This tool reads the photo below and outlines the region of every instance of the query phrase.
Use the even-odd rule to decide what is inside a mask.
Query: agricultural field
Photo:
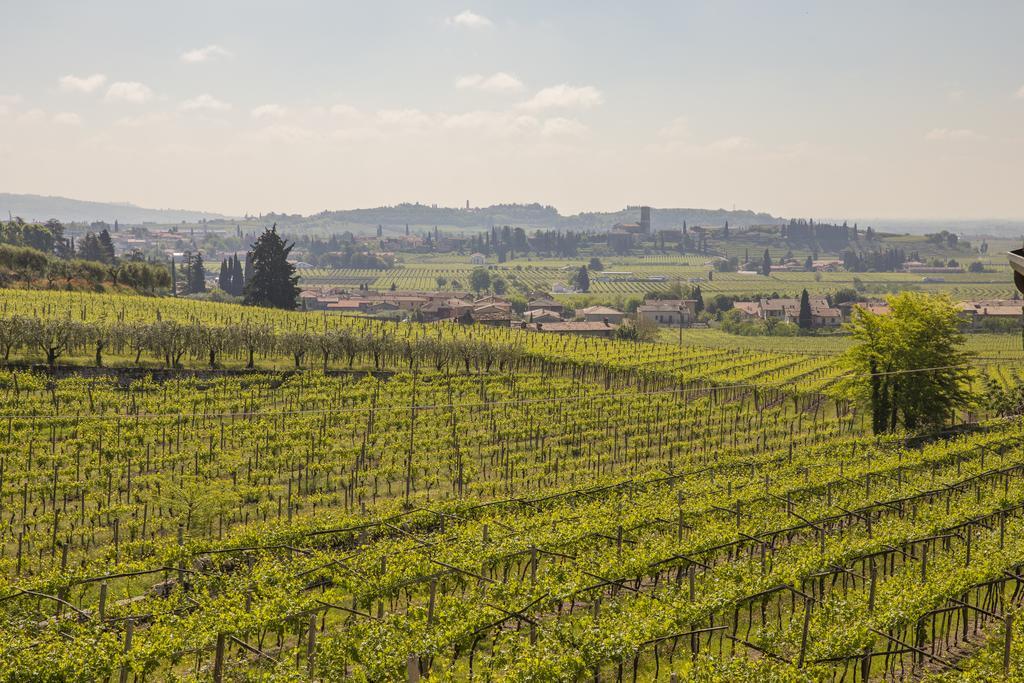
[[[933,294],[947,293],[956,300],[1011,298],[1014,292],[1011,271],[999,253],[979,257],[986,266],[986,272],[933,275],[903,273],[801,272],[777,272],[768,277],[756,274],[714,272],[709,257],[690,255],[644,255],[601,257],[606,270],[629,273],[633,276],[617,276],[610,282],[602,282],[592,273],[590,295],[596,300],[608,300],[663,291],[675,283],[686,285],[698,282],[705,297],[721,294],[739,297],[772,294],[791,297],[798,296],[802,289],[823,294],[858,285],[864,293],[879,295],[893,291],[910,289]],[[445,281],[444,289],[467,289],[473,267],[468,258],[455,255],[427,256],[405,254],[394,268],[386,270],[313,268],[299,271],[302,286],[336,287],[355,287],[365,285],[372,289],[387,290],[393,285],[400,290],[437,290],[439,277]],[[500,275],[513,286],[518,282],[524,291],[549,291],[555,283],[567,284],[574,270],[587,263],[590,257],[582,256],[576,260],[556,259],[518,259],[499,264],[492,261],[488,266],[492,275]],[[625,277],[644,281],[620,281]],[[964,266],[976,259],[968,256]]]
[[[1024,456],[1019,419],[964,414],[948,430],[919,437],[869,435],[862,410],[829,392],[841,374],[833,338],[737,338],[712,330],[686,330],[683,343],[638,344],[453,325],[417,325],[144,297],[0,291],[0,466],[0,670],[5,680],[124,681],[702,680],[727,681],[953,680],[1002,676],[1007,641],[1011,671],[1024,671],[1024,633],[1011,618],[1024,602]],[[1016,383],[1022,354],[996,335],[977,335],[977,348],[1007,355],[983,362]]]

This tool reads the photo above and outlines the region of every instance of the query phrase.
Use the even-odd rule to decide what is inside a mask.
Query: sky
[[[784,217],[855,218],[1024,218],[1024,3],[919,1],[611,1],[241,0],[142,2],[135,0],[2,0],[5,27],[0,60],[0,190],[239,214],[303,213],[410,202],[445,205],[539,202],[556,206],[563,214],[636,205],[757,210]]]

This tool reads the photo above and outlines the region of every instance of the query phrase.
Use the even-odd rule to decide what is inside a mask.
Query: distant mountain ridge
[[[207,212],[172,209],[153,209],[140,207],[127,203],[110,203],[73,199],[63,197],[26,194],[0,193],[0,215],[6,220],[7,216],[19,216],[28,221],[44,222],[50,219],[56,219],[64,223],[103,221],[110,223],[116,220],[122,223],[165,223],[196,222],[204,219],[209,220],[224,219],[223,215]]]
[[[639,206],[612,212],[585,212],[573,215],[561,215],[554,206],[538,204],[501,204],[471,209],[433,206],[415,203],[404,203],[391,206],[325,211],[310,216],[270,213],[251,219],[266,223],[276,222],[283,228],[332,230],[376,228],[379,224],[390,231],[407,225],[421,229],[435,226],[485,230],[493,226],[511,225],[528,229],[552,229],[582,231],[611,229],[616,223],[632,223],[639,220]],[[65,223],[103,221],[110,223],[116,220],[124,224],[154,223],[158,224],[193,223],[203,220],[248,222],[216,213],[175,209],[150,209],[127,203],[106,203],[43,195],[0,193],[0,217],[19,216],[25,220],[42,222],[54,218]],[[652,218],[653,230],[680,228],[684,224],[717,227],[729,223],[731,227],[741,228],[753,225],[781,224],[787,221],[764,212],[655,207]]]
[[[610,230],[616,223],[633,223],[638,221],[640,216],[639,206],[612,212],[588,212],[564,216],[555,207],[535,204],[502,204],[470,209],[409,204],[363,209],[328,211],[306,217],[280,214],[264,214],[263,219],[291,227],[303,227],[311,224],[360,227],[381,225],[386,229],[407,225],[417,228],[436,226],[476,229],[508,225],[530,229],[552,229],[582,231],[594,230],[601,231]],[[733,227],[780,224],[788,221],[762,212],[697,209],[691,208],[654,208],[652,218],[652,230],[680,228],[685,224],[719,227],[728,222]]]

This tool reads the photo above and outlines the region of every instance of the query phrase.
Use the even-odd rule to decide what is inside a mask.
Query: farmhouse
[[[584,321],[591,322],[602,322],[606,321],[613,324],[621,324],[625,315],[622,311],[606,306],[592,306],[586,308],[580,309],[577,313],[583,316]]]
[[[652,300],[642,305],[637,308],[637,318],[642,321],[662,325],[688,325],[696,320],[696,300],[684,299],[682,300]]]

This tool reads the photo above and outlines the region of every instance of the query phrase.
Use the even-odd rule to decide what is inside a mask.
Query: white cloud
[[[603,102],[603,94],[593,86],[572,86],[565,83],[540,90],[529,100],[520,104],[522,108],[534,110],[548,108],[565,108],[569,107],[590,108]]]
[[[660,136],[670,138],[684,138],[690,136],[690,128],[687,119],[683,117],[676,117],[665,126],[658,131]]]
[[[583,137],[590,129],[584,124],[574,119],[558,117],[553,117],[545,120],[541,133],[545,137]]]
[[[14,105],[20,104],[22,100],[21,95],[0,95],[0,115],[6,115],[12,113]]]
[[[732,136],[714,141],[708,144],[707,148],[712,151],[728,152],[748,147],[750,142],[747,138],[740,136]]]
[[[279,124],[274,124],[263,128],[256,132],[256,136],[261,139],[291,143],[299,143],[308,141],[314,138],[315,134],[308,129],[298,126]]]
[[[231,108],[230,104],[221,101],[209,94],[202,94],[198,96],[184,101],[178,107],[183,111],[199,111],[203,110],[212,111],[224,111]]]
[[[982,135],[971,129],[960,129],[934,128],[925,135],[926,139],[930,141],[978,141],[986,139],[984,135]]]
[[[335,104],[329,110],[332,115],[344,117],[355,117],[359,115],[359,110],[353,106],[345,104]]]
[[[1019,89],[1017,90],[1015,94],[1015,98],[1020,99],[1024,99],[1024,85],[1021,85]]]
[[[469,130],[481,132],[488,135],[502,137],[524,133],[537,129],[539,123],[535,117],[527,115],[518,115],[507,112],[480,110],[475,110],[458,114],[444,116],[442,124],[444,128],[451,130]]]
[[[473,29],[487,28],[493,26],[493,22],[486,17],[473,12],[468,9],[452,17],[447,18],[446,21],[449,25]]]
[[[137,116],[129,116],[120,118],[115,122],[118,126],[130,128],[138,128],[153,124],[160,123],[170,120],[171,116],[163,112],[154,112]]]
[[[46,113],[41,109],[37,108],[33,108],[21,114],[17,119],[21,122],[34,122],[42,120],[46,117]]]
[[[523,89],[523,83],[513,75],[503,72],[497,72],[487,77],[480,74],[473,74],[460,77],[456,79],[455,86],[459,89],[477,89],[492,92],[506,92],[519,91]]]
[[[81,77],[73,75],[65,75],[59,79],[59,85],[61,90],[68,92],[75,92],[90,93],[101,87],[106,81],[106,76],[102,74],[97,74]]]
[[[253,108],[250,112],[251,117],[256,119],[263,118],[281,118],[287,115],[288,111],[286,108],[276,104],[265,104]]]
[[[54,123],[62,125],[77,126],[81,125],[81,119],[78,114],[70,112],[61,112],[54,115],[52,119]]]
[[[347,141],[357,141],[383,139],[386,136],[376,128],[368,127],[355,127],[335,130],[331,133],[331,137],[338,140]]]
[[[142,103],[150,99],[153,94],[152,90],[147,86],[138,82],[116,82],[111,84],[107,91],[105,98],[108,101],[125,101],[135,103]]]
[[[403,109],[399,110],[382,110],[377,112],[377,120],[383,124],[409,129],[422,128],[433,122],[434,117],[418,109]]]
[[[214,44],[184,52],[180,56],[181,61],[187,63],[201,63],[220,57],[227,58],[233,56],[231,52],[219,45]]]

